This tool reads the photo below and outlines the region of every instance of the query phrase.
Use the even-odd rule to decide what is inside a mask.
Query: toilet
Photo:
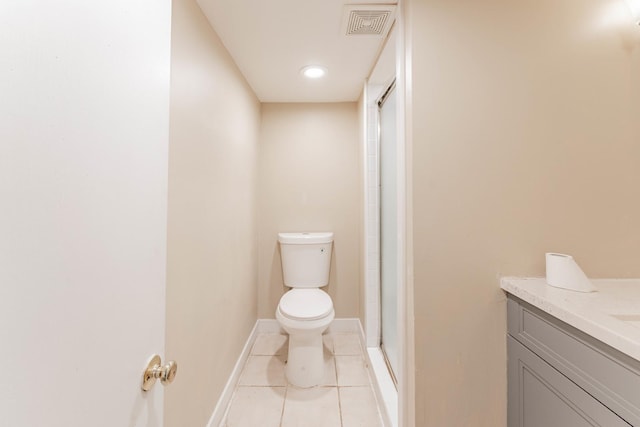
[[[288,382],[295,386],[305,388],[316,386],[322,381],[324,368],[322,333],[327,329],[334,318],[335,314],[330,296],[320,288],[328,285],[333,237],[330,231],[320,233],[279,233],[278,238],[280,245],[284,284],[290,288],[281,298],[276,312],[276,318],[282,327],[289,335],[289,343],[288,358],[285,372]]]

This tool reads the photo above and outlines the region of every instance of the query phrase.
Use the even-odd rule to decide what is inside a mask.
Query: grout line
[[[337,359],[335,353],[335,343],[332,336],[333,354],[334,363],[336,378],[336,388],[338,396],[338,404],[340,423],[340,427],[343,427],[344,422],[343,420],[342,409],[342,405],[340,389],[338,380],[338,376]]]
[[[284,418],[284,412],[287,400],[288,391],[289,389],[289,385],[287,384],[285,388],[285,393],[283,401],[283,405],[282,407],[280,421],[279,426],[282,427],[282,425]]]
[[[343,423],[342,410],[342,405],[341,398],[340,387],[336,387],[338,395],[338,405],[340,421],[340,426],[343,427],[344,421]]]
[[[236,389],[241,387],[244,388],[284,388],[288,386],[284,385],[238,385],[236,388]]]
[[[340,376],[338,370],[338,361],[337,363],[338,358],[339,357],[334,354],[334,360],[336,376],[336,386],[339,387],[340,385]]]

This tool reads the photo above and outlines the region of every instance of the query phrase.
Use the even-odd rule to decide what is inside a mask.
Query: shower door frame
[[[414,413],[413,396],[413,373],[410,369],[413,359],[413,307],[407,303],[411,295],[408,258],[407,253],[410,248],[411,240],[408,234],[407,211],[407,189],[410,172],[407,168],[407,146],[405,140],[405,106],[406,100],[404,80],[399,73],[395,79],[397,132],[396,136],[397,176],[397,320],[397,371],[393,379],[385,380],[377,377],[378,384],[386,382],[393,390],[395,396],[391,396],[391,411],[385,401],[392,426],[413,426]],[[365,252],[364,263],[365,277],[364,318],[365,340],[372,363],[376,365],[374,358],[376,353],[381,354],[381,349],[380,248],[379,133],[378,100],[394,80],[382,86],[365,85],[362,110],[364,118],[363,129],[364,159],[363,178],[365,194],[364,201],[365,222],[364,243]],[[387,372],[388,366],[382,368]]]
[[[386,397],[382,396],[392,426],[415,427],[414,328],[412,242],[411,197],[412,185],[411,143],[411,56],[405,38],[406,24],[404,17],[404,1],[399,0],[395,26],[397,31],[395,84],[397,108],[397,167],[398,173],[397,212],[398,244],[397,248],[398,280],[397,338],[398,348],[397,392],[393,389],[390,411]],[[364,319],[365,339],[369,355],[381,354],[380,345],[380,281],[379,256],[379,201],[378,180],[377,101],[382,93],[390,85],[391,79],[386,85],[375,87],[365,82],[361,107],[363,156],[364,224]],[[386,366],[382,366],[380,371],[386,371]],[[372,364],[377,364],[371,357]],[[380,377],[375,380],[380,384]]]

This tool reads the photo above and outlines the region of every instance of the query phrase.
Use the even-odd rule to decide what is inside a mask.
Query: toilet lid
[[[285,293],[281,299],[279,305],[280,312],[288,318],[296,320],[316,320],[324,317],[330,314],[333,309],[332,301],[329,295],[322,290],[313,288],[314,289],[293,289]]]

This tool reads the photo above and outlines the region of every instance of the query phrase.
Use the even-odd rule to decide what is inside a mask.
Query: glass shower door
[[[398,275],[397,246],[398,227],[397,222],[397,175],[396,112],[396,102],[395,87],[393,83],[378,102],[380,116],[380,146],[379,156],[380,162],[380,253],[381,261],[380,265],[381,285],[381,346],[394,381],[396,377],[398,358],[397,321],[397,279]]]

